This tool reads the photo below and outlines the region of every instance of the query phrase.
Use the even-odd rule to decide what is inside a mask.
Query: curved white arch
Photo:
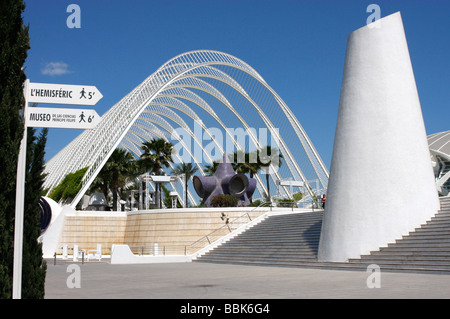
[[[279,147],[286,160],[287,166],[286,174],[292,178],[308,181],[301,168],[303,163],[297,163],[291,149],[300,145],[309,158],[310,166],[314,169],[316,178],[320,181],[322,189],[326,189],[328,176],[328,172],[316,150],[293,113],[276,93],[254,69],[238,58],[222,52],[202,50],[204,51],[193,51],[181,54],[168,61],[104,114],[100,123],[96,129],[83,132],[49,162],[46,168],[47,177],[44,187],[51,188],[58,184],[66,174],[84,167],[89,167],[83,179],[83,187],[70,205],[75,206],[97,175],[115,148],[119,146],[132,127],[139,121],[148,121],[147,113],[159,114],[170,119],[189,132],[189,126],[176,111],[188,115],[191,119],[200,116],[179,99],[184,99],[203,109],[227,132],[224,115],[218,113],[194,91],[207,93],[222,103],[245,128],[249,128],[243,114],[238,112],[224,95],[222,90],[207,80],[220,81],[242,96],[257,113],[263,123],[273,135],[277,136],[277,129],[255,99],[260,91],[254,92],[251,86],[248,91],[244,86],[248,83],[239,83],[240,78],[233,78],[234,73],[227,70],[236,70],[244,73],[261,85],[264,94],[268,93],[282,111],[277,116],[284,114],[285,119],[284,123],[292,128],[300,143],[293,146],[279,136]],[[271,177],[274,181],[287,178],[278,172]],[[258,140],[249,129],[249,136],[259,148]],[[131,136],[126,138],[134,143],[140,142]],[[237,148],[243,148],[238,142],[232,141]],[[190,134],[197,145],[202,143]],[[157,125],[161,124],[162,120],[157,118]],[[260,186],[265,189],[265,185],[260,182]],[[212,159],[206,154],[207,160]]]
[[[166,95],[172,87],[160,93],[159,98],[161,96],[174,98],[173,100],[177,103],[181,103],[181,105],[174,106],[174,104],[168,104],[164,103],[162,104],[170,107],[173,106],[189,116],[190,117],[195,120],[200,120],[197,114],[185,104],[174,97],[178,97],[189,100],[203,108],[207,112],[216,120],[229,137],[238,150],[243,150],[243,148],[237,139],[231,134],[229,130],[220,119],[217,115],[207,103],[194,93],[188,90],[184,90],[185,95],[176,93]],[[218,144],[216,140],[209,130],[202,121],[196,123],[208,134],[210,138],[216,145],[222,154],[224,153],[222,146]],[[267,189],[260,176],[257,173],[254,177],[258,180],[257,187],[260,194],[267,193]],[[223,98],[219,97],[222,101],[226,100],[223,96]],[[243,122],[244,126],[248,127],[244,120]],[[151,105],[159,103],[152,102]],[[178,90],[183,87],[177,87]],[[199,88],[199,89],[203,90],[203,88]],[[195,158],[191,158],[195,161]],[[192,86],[194,88],[198,87]],[[234,113],[236,111],[233,109]]]

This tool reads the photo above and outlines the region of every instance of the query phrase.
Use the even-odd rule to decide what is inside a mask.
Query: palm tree
[[[254,177],[262,167],[262,163],[258,159],[258,155],[257,151],[251,152],[251,153],[240,151],[236,151],[231,155],[229,155],[230,161],[232,161],[233,169],[238,173],[249,174],[250,178]],[[249,199],[252,204],[252,196]],[[241,160],[244,159],[244,161]]]
[[[168,167],[172,161],[173,144],[164,140],[165,139],[160,138],[156,139],[154,137],[151,141],[147,141],[142,143],[141,149],[143,153],[140,157],[140,165],[147,170],[156,175],[161,175],[163,167]],[[158,206],[161,207],[161,187],[159,186],[156,191],[156,195]]]
[[[257,172],[262,168],[262,163],[258,159],[258,155],[257,151],[255,151],[250,153],[241,151],[236,151],[231,155],[228,156],[232,162],[233,168],[237,173],[249,174],[252,179]],[[240,160],[244,159],[244,161]]]
[[[105,196],[108,203],[109,191],[111,190],[113,194],[113,210],[117,210],[117,202],[120,189],[124,187],[127,182],[127,179],[138,175],[136,162],[134,157],[131,153],[119,148],[114,150],[110,157],[94,181],[89,191],[94,191],[101,190]]]
[[[283,155],[281,153],[277,148],[273,148],[270,146],[266,146],[265,151],[260,150],[258,151],[259,157],[258,155],[258,160],[262,168],[263,166],[266,170],[266,175],[267,195],[267,199],[270,203],[271,199],[269,181],[269,169],[270,165],[272,165],[276,167],[280,167],[282,164]]]
[[[104,195],[107,203],[109,203],[109,201],[108,197],[109,197],[110,186],[109,184],[111,179],[110,174],[111,173],[107,171],[103,168],[99,173],[91,185],[89,189],[90,192],[94,192],[101,191]]]
[[[214,175],[215,171],[216,171],[218,166],[220,163],[220,162],[216,160],[214,161],[213,161],[211,165],[207,164],[205,165],[204,170],[205,173],[210,176]]]
[[[193,166],[192,163],[181,163],[181,164],[177,166],[172,170],[172,174],[179,175],[184,174],[185,176],[185,192],[186,208],[188,205],[188,199],[187,188],[188,180],[198,171],[198,167],[197,166]]]
[[[126,177],[136,174],[136,165],[134,156],[129,152],[117,147],[111,155],[104,167],[105,171],[110,174],[113,197],[113,210],[117,210],[117,202],[118,198],[119,188],[120,187],[124,186]]]

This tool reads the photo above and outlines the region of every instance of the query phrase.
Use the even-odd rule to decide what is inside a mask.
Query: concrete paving
[[[50,299],[217,299],[346,299],[378,299],[417,298],[421,299],[450,298],[450,274],[414,273],[394,273],[381,270],[377,273],[362,271],[332,270],[277,267],[248,266],[205,263],[171,263],[120,265],[111,265],[109,261],[77,263],[59,260],[54,265],[52,260],[48,259],[45,298]],[[378,284],[379,288],[368,288],[368,281],[371,286]]]

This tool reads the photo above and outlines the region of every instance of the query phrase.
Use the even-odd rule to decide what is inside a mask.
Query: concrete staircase
[[[351,259],[348,263],[357,264],[375,264],[379,265],[381,269],[398,270],[421,271],[450,272],[450,197],[441,198],[441,210],[425,224],[411,232],[406,236],[368,255],[364,255],[359,259]]]
[[[323,213],[322,211],[317,211],[313,213],[296,213],[271,216],[243,233],[202,256],[197,261],[202,262],[227,263],[257,265],[286,266],[297,266],[301,264],[313,264],[317,263],[317,252],[320,236]]]
[[[320,235],[323,213],[320,211],[312,213],[300,213],[272,216],[235,238],[200,257],[196,262],[205,262],[294,267],[337,269],[358,269],[365,270],[369,264],[377,264],[381,270],[394,271],[407,271],[450,272],[450,198],[441,198],[441,211],[429,221],[414,231],[393,243],[358,259],[351,259],[347,262],[339,263],[325,263],[317,261],[317,253]]]

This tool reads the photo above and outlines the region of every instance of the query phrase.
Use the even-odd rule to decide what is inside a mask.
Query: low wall
[[[242,218],[242,224],[247,223],[268,211],[268,208],[202,208],[150,210],[146,211],[123,212],[76,211],[68,207],[64,207],[61,213],[62,220],[52,229],[52,224],[47,231],[54,234],[59,232],[59,236],[54,236],[58,242],[46,243],[44,234],[44,246],[46,246],[44,257],[48,258],[53,256],[54,252],[61,254],[63,245],[68,245],[69,249],[76,245],[82,250],[96,250],[97,244],[101,244],[103,254],[110,254],[111,245],[128,245],[134,254],[153,254],[152,247],[157,243],[161,254],[181,255],[186,253],[186,246],[191,244],[201,238],[226,224],[222,217],[222,213],[228,216],[230,222],[241,216],[246,215]]]
[[[185,246],[189,245],[226,224],[224,219],[222,219],[222,213],[226,214],[231,222],[247,213],[242,210],[243,209],[185,209],[174,212],[173,210],[157,211],[142,211],[128,214],[127,226],[125,231],[124,244],[128,244],[134,253],[146,252],[146,248],[152,249],[153,243],[158,243],[160,250],[168,254],[184,254]],[[249,210],[247,215],[241,218],[240,223],[246,223],[262,214],[264,211]]]
[[[66,211],[64,223],[59,240],[57,254],[62,253],[62,245],[67,244],[70,249],[75,244],[79,246],[79,249],[92,250],[96,249],[97,244],[101,244],[103,253],[109,254],[110,247],[115,244],[123,244],[125,231],[127,224],[127,216],[125,212],[108,212],[86,211]]]

